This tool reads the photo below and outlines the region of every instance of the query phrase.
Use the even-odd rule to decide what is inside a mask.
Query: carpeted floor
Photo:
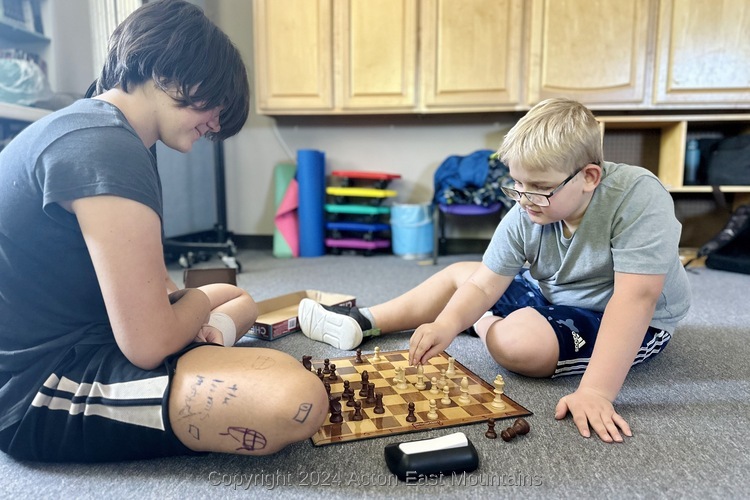
[[[407,439],[437,437],[461,429],[479,450],[480,468],[472,474],[413,484],[400,483],[389,472],[382,457],[385,445],[403,438],[384,438],[316,448],[309,442],[297,443],[271,457],[255,458],[225,455],[94,465],[59,465],[18,463],[0,454],[0,473],[4,479],[0,496],[16,498],[199,498],[209,497],[290,498],[495,498],[500,497],[557,498],[742,498],[750,492],[750,439],[747,432],[750,421],[750,335],[747,293],[750,288],[750,276],[700,268],[689,275],[695,304],[663,354],[631,371],[615,406],[633,427],[634,436],[618,446],[579,437],[570,419],[556,421],[552,414],[559,398],[574,390],[579,379],[533,380],[502,371],[492,362],[478,339],[461,334],[448,351],[488,382],[502,372],[508,395],[535,413],[528,418],[532,429],[528,435],[508,443],[483,437],[487,425],[479,424],[409,435]],[[243,251],[239,257],[244,269],[238,280],[258,301],[304,288],[355,294],[360,305],[372,305],[406,290],[436,271],[437,267],[393,257],[328,256],[310,259],[276,260],[264,251]],[[241,345],[277,348],[298,358],[307,353],[318,359],[344,355],[339,351],[296,334],[271,342],[245,338]],[[381,337],[362,344],[367,353],[377,344],[383,351],[408,348],[408,333]],[[438,268],[461,259],[479,260],[479,255],[441,257]],[[175,280],[181,284],[181,269],[172,270]],[[219,267],[219,261],[200,264]]]

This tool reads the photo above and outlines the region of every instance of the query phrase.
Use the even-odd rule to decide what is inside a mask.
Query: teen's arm
[[[515,276],[503,276],[493,272],[483,262],[464,284],[458,287],[446,306],[433,323],[426,323],[416,329],[410,340],[410,349],[409,360],[412,365],[423,364],[432,357],[444,350],[460,332],[466,329],[481,317],[498,299],[502,295],[513,280]]]
[[[159,365],[165,357],[181,349],[194,339],[203,324],[207,322],[211,304],[205,293],[197,289],[189,289],[172,305],[165,291],[165,270],[159,217],[152,209],[136,201],[114,196],[94,196],[75,200],[67,205],[77,218],[95,269],[116,341],[125,356],[135,365],[144,369],[151,369]]]
[[[585,437],[590,437],[589,425],[604,442],[622,442],[621,430],[627,436],[633,435],[629,425],[614,409],[613,403],[637,354],[654,313],[656,303],[662,291],[665,275],[644,275],[619,273],[615,272],[614,293],[605,309],[591,360],[576,391],[560,400],[556,408],[555,417],[562,420],[569,411],[581,435]]]

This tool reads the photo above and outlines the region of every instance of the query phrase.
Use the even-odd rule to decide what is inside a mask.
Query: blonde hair
[[[599,123],[589,109],[577,102],[566,98],[552,98],[541,102],[532,108],[506,135],[497,153],[505,165],[518,165],[526,169],[540,171],[557,171],[565,173],[572,173],[583,166],[590,163],[601,164],[603,157],[601,135]]]

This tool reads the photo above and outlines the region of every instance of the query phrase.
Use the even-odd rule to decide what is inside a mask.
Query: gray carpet
[[[180,458],[98,465],[61,465],[17,463],[0,453],[0,496],[18,498],[140,498],[269,497],[322,499],[364,497],[371,498],[418,497],[451,498],[525,497],[532,498],[660,498],[747,497],[750,490],[750,437],[750,350],[748,320],[750,276],[701,269],[689,275],[695,303],[663,355],[632,370],[615,406],[632,426],[635,435],[619,445],[605,444],[597,438],[581,439],[570,420],[556,421],[552,414],[559,398],[575,389],[579,379],[535,380],[500,371],[485,352],[479,340],[461,334],[448,351],[487,381],[502,372],[508,395],[535,413],[528,420],[533,428],[528,435],[508,443],[484,438],[485,424],[315,448],[308,442],[298,443],[271,457],[253,458],[215,454],[196,458]],[[278,260],[261,251],[245,251],[238,256],[244,268],[238,282],[258,300],[306,288],[354,294],[361,305],[370,305],[401,293],[437,270],[395,257],[330,256],[308,259]],[[398,482],[388,471],[383,458],[384,445],[395,441],[440,436],[456,430],[463,430],[479,451],[480,469],[466,476],[413,484]],[[342,352],[295,334],[272,342],[247,339],[241,345],[278,348],[299,359],[304,353],[319,358],[340,356]],[[365,352],[378,345],[383,351],[408,348],[408,334],[398,334],[363,343]],[[462,258],[477,260],[479,255],[441,257],[439,268]],[[174,280],[181,284],[181,270],[173,269]],[[221,265],[217,260],[200,265]]]

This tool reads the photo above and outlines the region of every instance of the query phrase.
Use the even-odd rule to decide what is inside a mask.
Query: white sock
[[[370,308],[358,308],[359,312],[370,322],[372,330],[377,328],[374,317],[373,316],[369,309]]]
[[[489,316],[491,316],[493,315],[492,311],[486,311],[473,325],[473,327],[476,333],[477,329],[477,324],[483,319]]]

